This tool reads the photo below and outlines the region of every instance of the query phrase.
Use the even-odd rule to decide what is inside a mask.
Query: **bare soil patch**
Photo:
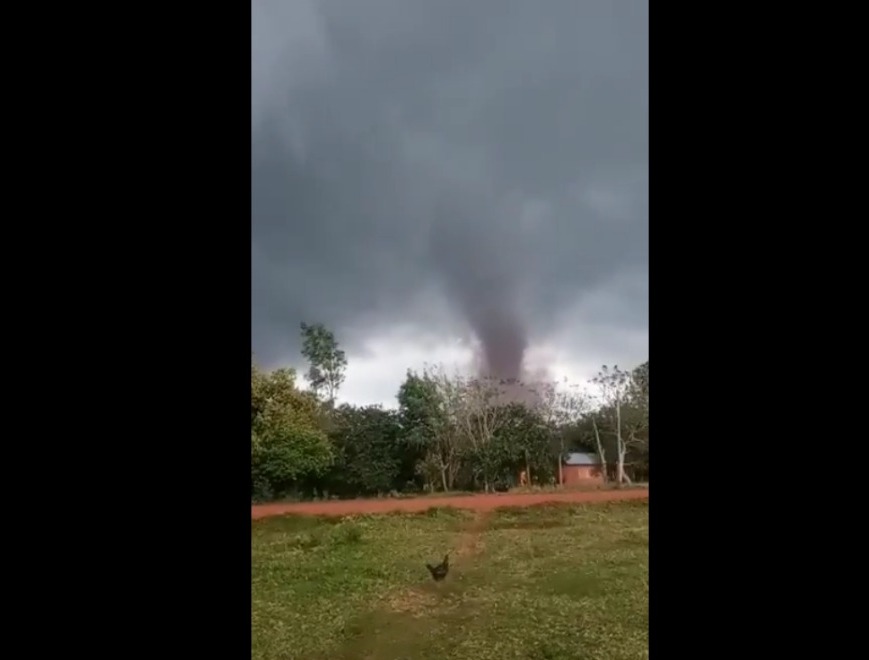
[[[419,512],[435,507],[449,507],[484,512],[503,507],[520,507],[555,502],[583,503],[646,499],[649,495],[648,489],[629,489],[623,490],[582,491],[520,494],[485,494],[465,496],[433,498],[352,500],[252,505],[251,516],[252,520],[286,514],[340,516],[356,514],[370,514],[396,512]]]

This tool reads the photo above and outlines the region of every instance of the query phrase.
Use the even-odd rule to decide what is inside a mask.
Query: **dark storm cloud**
[[[648,3],[635,0],[474,0],[323,0],[253,0],[252,332],[255,352],[266,362],[296,357],[299,320],[322,321],[336,328],[350,349],[363,338],[358,320],[375,310],[382,324],[407,321],[418,295],[436,282],[487,347],[486,360],[503,372],[515,371],[527,340],[557,320],[560,309],[627,269],[645,274],[647,258]],[[619,307],[619,324],[643,328],[648,315],[642,286],[633,305]]]

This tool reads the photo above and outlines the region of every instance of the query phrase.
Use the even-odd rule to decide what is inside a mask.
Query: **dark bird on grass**
[[[433,566],[427,563],[426,566],[430,572],[434,580],[437,581],[443,580],[447,575],[449,568],[449,555],[447,554],[444,558],[443,562],[437,566]]]

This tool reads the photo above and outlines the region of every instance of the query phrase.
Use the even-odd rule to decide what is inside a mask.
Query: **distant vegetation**
[[[600,394],[592,398],[570,384],[538,383],[529,385],[449,374],[440,366],[417,372],[409,371],[397,394],[398,410],[387,410],[377,406],[335,405],[348,362],[332,332],[320,324],[301,324],[303,355],[309,364],[307,391],[300,388],[292,368],[265,372],[251,364],[251,496],[256,501],[290,498],[343,498],[429,491],[488,491],[513,486],[520,471],[525,470],[534,485],[558,484],[560,457],[568,451],[592,451],[601,454],[616,485],[636,479],[648,480],[648,361],[630,370],[604,366],[593,381]],[[512,396],[520,389],[526,396]]]

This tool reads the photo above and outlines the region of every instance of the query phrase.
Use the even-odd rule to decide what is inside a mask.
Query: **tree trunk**
[[[617,464],[617,487],[620,488],[624,478],[624,461],[625,449],[621,431],[620,399],[617,396],[616,400],[617,430],[617,453],[618,457]]]
[[[624,457],[625,453],[620,446],[618,453],[617,470],[617,486],[620,487],[625,480],[626,476],[624,472]]]
[[[442,467],[441,470],[442,484],[444,492],[448,492],[448,486],[446,472],[446,467]]]
[[[598,428],[594,417],[592,417],[592,421],[598,453],[601,461],[603,478],[604,483],[606,484],[608,480],[607,465],[605,457],[605,453],[601,442]]]
[[[563,486],[564,484],[563,466],[565,450],[564,443],[564,439],[563,432],[560,432],[560,453],[558,457],[558,472],[559,486]]]
[[[526,474],[527,484],[530,486],[532,483],[532,476],[531,471],[530,464],[527,451],[526,450],[525,456],[526,470]]]
[[[622,461],[622,474],[624,479],[628,485],[632,485],[632,480],[627,474],[624,469],[624,456],[626,455],[628,443],[626,441],[623,446]],[[631,429],[628,442],[633,446],[636,442],[635,430]]]

